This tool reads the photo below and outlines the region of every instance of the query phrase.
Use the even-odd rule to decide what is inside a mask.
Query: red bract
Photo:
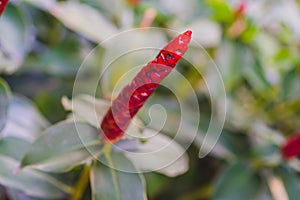
[[[101,124],[101,128],[100,132],[108,141],[112,142],[116,142],[120,140],[123,136],[125,131],[128,127],[132,119],[150,96],[156,90],[160,83],[171,71],[187,50],[191,37],[192,31],[189,30],[179,35],[171,41],[161,50],[153,61],[151,61],[145,66],[142,69],[133,79],[129,84],[125,86],[116,99],[113,101],[111,106],[103,119]]]
[[[0,16],[1,16],[5,9],[8,2],[8,0],[0,0]]]
[[[300,133],[298,133],[290,138],[282,145],[281,150],[282,154],[284,158],[289,159],[297,156],[300,155]]]
[[[243,15],[244,15],[247,5],[248,4],[244,1],[243,1],[239,3],[235,10],[235,14],[236,16]]]

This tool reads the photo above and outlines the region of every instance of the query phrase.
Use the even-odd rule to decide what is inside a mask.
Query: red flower
[[[189,30],[179,35],[167,44],[158,54],[155,59],[151,61],[145,66],[142,69],[133,79],[129,84],[125,86],[116,99],[113,101],[111,106],[103,119],[101,124],[101,128],[100,132],[108,141],[112,142],[116,142],[120,140],[123,136],[125,131],[128,127],[132,119],[147,100],[160,84],[160,83],[171,71],[187,50],[191,37],[192,31]]]
[[[8,0],[0,0],[0,16],[1,16],[5,9],[8,2]]]
[[[300,155],[300,133],[298,133],[290,138],[283,144],[281,148],[281,152],[284,158],[289,159],[297,156]]]

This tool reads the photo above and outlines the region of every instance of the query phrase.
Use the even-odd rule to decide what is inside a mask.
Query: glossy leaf
[[[78,2],[72,1],[67,2],[61,2],[52,7],[51,13],[60,20],[64,23],[64,25],[76,32],[97,43],[98,43],[112,36],[118,32],[117,28],[99,12],[95,9],[85,4],[81,4]]]
[[[117,200],[130,200],[134,199],[137,200],[141,200],[146,199],[144,184],[144,180],[141,174],[137,173],[129,173],[121,171],[108,167],[104,165],[99,162],[95,162],[93,166],[90,177],[91,177],[92,196],[93,200],[100,200],[104,199]],[[127,171],[136,171],[134,165],[122,154],[113,152],[109,158],[105,157],[101,158],[108,162],[113,166],[120,166]]]
[[[10,91],[9,87],[6,82],[2,79],[0,78],[0,112],[0,136],[2,131],[7,121],[8,116],[8,110],[10,98]]]
[[[153,135],[155,136],[149,138],[146,142],[139,145],[136,150],[131,152],[127,152],[126,155],[135,165],[139,169],[146,172],[155,171],[166,175],[172,177],[185,173],[188,169],[189,164],[188,161],[188,157],[186,153],[185,155],[185,150],[175,141],[162,134],[157,134],[156,136],[156,131],[150,129],[146,129],[143,135]]]
[[[243,199],[248,200],[255,199],[260,187],[260,179],[250,167],[245,164],[241,163],[235,163],[226,168],[218,178],[213,195],[213,199],[218,200],[238,200]]]
[[[49,124],[49,123],[38,111],[34,106],[31,101],[22,96],[18,96],[14,95],[11,100],[8,110],[8,117],[6,125],[1,134],[4,137],[11,137],[11,136],[15,137],[20,138],[26,141],[31,142],[37,138],[40,135],[41,131],[45,129]]]
[[[58,172],[65,172],[83,163],[88,162],[96,155],[101,152],[102,146],[100,141],[99,134],[98,130],[88,124],[68,122],[63,122],[50,127],[34,142],[22,161],[21,167],[31,167],[45,171]]]

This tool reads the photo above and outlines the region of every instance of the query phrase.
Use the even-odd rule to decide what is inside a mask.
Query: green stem
[[[121,199],[120,195],[120,191],[117,185],[118,185],[118,179],[116,173],[116,171],[114,169],[114,164],[110,154],[111,152],[111,145],[110,143],[106,143],[104,147],[104,156],[105,156],[110,167],[110,170],[112,175],[114,188],[115,188],[116,194],[118,200]]]
[[[111,144],[107,142],[104,144],[103,151],[104,155],[107,157],[108,156],[109,157],[111,150]]]
[[[84,168],[77,183],[76,184],[73,190],[73,192],[70,198],[70,200],[77,200],[82,199],[87,186],[89,182],[90,172],[91,167],[90,164],[87,164]]]

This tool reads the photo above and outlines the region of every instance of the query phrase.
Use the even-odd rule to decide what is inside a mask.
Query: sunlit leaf
[[[95,9],[85,4],[80,4],[79,2],[71,1],[66,2],[61,2],[52,7],[51,13],[60,20],[64,23],[64,25],[76,32],[97,43],[98,43],[112,36],[118,32],[117,28],[107,19],[99,12]]]
[[[229,23],[233,20],[233,13],[227,2],[222,0],[206,0],[207,5],[211,8],[211,12],[213,13],[213,16],[215,20],[220,22]]]
[[[104,199],[117,200],[141,200],[146,199],[144,184],[144,180],[141,174],[137,173],[129,173],[117,170],[112,167],[105,166],[99,162],[95,162],[93,166],[90,177],[91,177],[92,196],[93,200],[100,200]],[[120,166],[127,171],[133,171],[137,172],[135,168],[131,162],[122,154],[113,152],[109,158],[102,158],[104,159],[113,166]]]
[[[98,130],[88,124],[68,122],[62,122],[49,128],[34,142],[22,161],[22,167],[31,167],[45,171],[58,172],[63,172],[68,171],[73,168],[83,163],[88,162],[95,156],[101,152],[102,147]]]

